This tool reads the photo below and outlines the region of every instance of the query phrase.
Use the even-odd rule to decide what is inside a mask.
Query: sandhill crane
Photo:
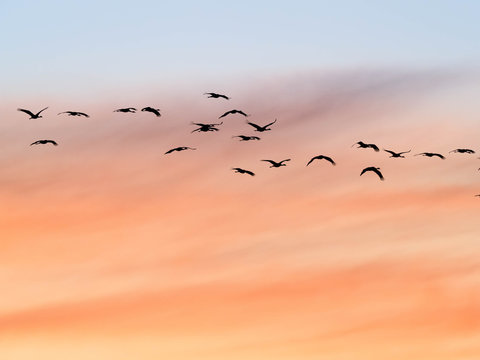
[[[88,117],[90,116],[87,114],[82,112],[72,111],[66,111],[64,112],[58,113],[57,115],[63,114],[67,114],[69,116],[81,116],[89,118]]]
[[[193,150],[196,150],[196,148],[187,147],[183,146],[179,147],[177,147],[169,150],[164,154],[169,154],[175,151]]]
[[[292,160],[290,159],[286,159],[279,162],[278,162],[271,160],[260,160],[262,161],[269,162],[271,164],[270,168],[277,167],[285,166],[287,165],[283,163]]]
[[[368,167],[363,169],[360,175],[361,176],[365,173],[369,171],[371,171],[377,174],[382,182],[384,179],[384,178],[381,172],[380,173],[380,168],[376,167]]]
[[[235,171],[235,173],[247,174],[251,176],[255,176],[255,174],[251,171],[240,168],[233,168],[231,169]]]
[[[204,93],[204,95],[209,95],[208,98],[223,98],[227,100],[231,99],[225,95],[215,93],[211,93],[211,92],[209,93]]]
[[[212,124],[194,123],[192,121],[192,124],[199,126],[199,128],[192,131],[192,133],[195,132],[204,132],[215,131],[219,131],[219,129],[215,127],[223,124],[223,122],[216,124]]]
[[[238,141],[245,141],[256,140],[260,140],[260,137],[254,136],[247,136],[243,135],[240,135],[236,136],[232,136],[232,138],[233,138],[237,137],[241,139]]]
[[[154,114],[158,117],[160,117],[161,116],[160,111],[160,109],[156,109],[151,107],[145,107],[140,110],[143,112],[150,112]]]
[[[136,108],[131,107],[127,108],[121,108],[113,111],[115,112],[130,113],[134,113],[136,112]]]
[[[442,155],[437,153],[423,152],[425,153],[420,153],[413,156],[420,156],[418,155],[429,157],[439,157],[439,158],[444,160],[446,158]]]
[[[361,141],[358,142],[352,145],[352,148],[354,145],[358,145],[357,149],[358,148],[370,148],[374,149],[374,151],[378,152],[379,150],[379,148],[374,144],[367,144]]]
[[[30,144],[30,146],[35,145],[42,144],[46,144],[50,143],[54,145],[55,146],[59,145],[54,141],[52,140],[39,140],[37,141],[36,141]]]
[[[228,111],[219,117],[219,119],[224,117],[230,114],[237,114],[237,113],[242,115],[246,117],[250,116],[248,115],[242,111],[240,110],[234,110],[236,109]]]
[[[40,114],[45,110],[49,108],[47,107],[46,107],[35,114],[29,110],[18,108],[17,111],[20,111],[25,113],[29,115],[31,117],[28,119],[35,119],[42,118],[42,116]]]
[[[312,158],[311,159],[307,164],[306,166],[307,166],[315,160],[317,159],[319,160],[323,159],[329,162],[333,165],[336,165],[335,161],[331,158],[327,156],[321,155],[319,155]]]
[[[262,132],[266,131],[270,131],[271,130],[269,127],[278,121],[277,120],[276,118],[274,121],[266,125],[262,126],[260,126],[254,123],[250,122],[247,121],[247,125],[248,124],[255,128],[255,131]]]
[[[406,157],[402,155],[411,152],[411,150],[397,153],[393,151],[389,150],[383,149],[384,151],[389,153],[391,154],[390,158],[404,158]]]
[[[456,149],[449,152],[450,153],[461,153],[474,154],[475,152],[474,150],[468,149]]]

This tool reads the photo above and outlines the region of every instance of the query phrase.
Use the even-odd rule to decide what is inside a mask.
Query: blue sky
[[[473,65],[480,57],[480,48],[475,45],[480,29],[477,17],[480,12],[480,3],[451,1],[255,1],[230,2],[206,1],[4,1],[0,5],[1,38],[3,47],[2,62],[5,71],[0,89],[3,95],[40,90],[53,94],[74,86],[81,91],[93,86],[107,90],[124,81],[134,87],[162,82],[169,86],[179,81],[204,79],[229,76],[254,76],[311,70],[367,67],[428,67]]]

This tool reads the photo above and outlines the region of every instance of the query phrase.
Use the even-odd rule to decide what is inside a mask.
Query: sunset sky
[[[480,48],[478,44],[480,3],[451,1],[248,1],[238,2],[198,1],[0,1],[1,77],[0,85],[0,165],[0,360],[226,360],[320,360],[478,360],[480,356],[480,220],[480,147]],[[219,123],[220,114],[238,108],[249,114],[248,121],[263,125],[278,119],[270,131],[258,134],[240,114],[225,116],[218,132],[194,133],[192,122]],[[359,140],[399,152],[411,150],[404,159],[391,159],[386,152],[352,147]],[[145,112],[123,114],[112,111],[121,107],[160,107],[161,118]],[[382,182],[371,172],[359,177],[363,167],[379,166],[386,180]],[[38,111],[48,106],[41,119],[31,120],[16,108]],[[333,157],[338,166],[317,160],[307,167],[307,162],[319,153]],[[289,159],[286,167],[272,168],[261,159]],[[67,110],[87,112],[89,119],[56,114]],[[59,145],[28,146],[38,139],[54,139]],[[259,135],[260,141],[240,142],[234,135]],[[231,100],[206,98],[205,91],[227,94]],[[412,155],[424,152],[443,153],[445,160]],[[163,154],[176,146],[191,146],[198,150]],[[251,170],[256,176],[233,173],[233,166]],[[452,153],[457,148],[472,148],[477,154]]]

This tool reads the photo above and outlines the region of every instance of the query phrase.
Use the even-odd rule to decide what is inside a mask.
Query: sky
[[[2,77],[0,84],[1,183],[0,232],[0,356],[1,360],[84,359],[289,359],[373,360],[377,359],[474,360],[480,353],[480,232],[478,220],[480,208],[479,109],[480,50],[477,45],[479,5],[472,2],[436,1],[247,1],[228,4],[210,1],[80,1],[1,1],[0,26]],[[238,114],[225,116],[218,132],[198,133],[192,123],[220,123],[219,116],[232,108],[244,110],[252,123],[265,124],[278,120],[268,132],[258,133]],[[161,109],[161,118],[146,112],[123,114],[112,110],[131,106],[140,109],[148,105]],[[38,111],[48,106],[40,119],[31,120],[16,108]],[[380,152],[352,147],[358,140],[379,145]],[[262,159],[291,159],[283,168],[272,168]],[[337,166],[318,160],[306,166],[311,157],[322,154],[333,157]],[[359,177],[363,167],[380,167],[386,181],[369,172]],[[89,119],[56,114],[67,110],[87,112]],[[383,149],[408,152],[403,159],[391,159]],[[206,98],[205,91],[227,94],[231,100]],[[164,155],[166,151],[179,145],[197,149]],[[414,155],[424,152],[443,153],[445,160]],[[54,139],[59,145],[29,145],[39,139]],[[258,135],[262,140],[242,142],[235,135]],[[255,176],[233,173],[233,166],[251,170]],[[472,148],[477,154],[452,153],[457,148]]]

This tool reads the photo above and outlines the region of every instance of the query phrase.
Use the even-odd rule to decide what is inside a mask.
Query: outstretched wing
[[[172,149],[171,149],[166,152],[165,153],[165,154],[169,154],[175,151],[177,151],[178,148],[174,148]]]
[[[277,119],[274,120],[274,121],[264,126],[263,128],[267,128],[277,122]]]
[[[40,115],[40,113],[49,108],[47,107],[45,107],[45,108],[39,111],[36,115],[36,116]]]
[[[272,164],[272,165],[276,165],[278,163],[272,160],[260,160],[263,161],[268,162]]]
[[[436,156],[442,159],[446,159],[445,158],[443,155],[436,153],[435,153],[431,156]]]
[[[403,154],[409,153],[412,151],[410,150],[408,151],[401,152],[398,154],[402,155]]]
[[[370,170],[374,172],[379,176],[380,180],[382,180],[383,182],[384,178],[382,174],[378,169],[374,168]]]
[[[247,121],[247,124],[251,125],[253,127],[258,130],[260,130],[264,128],[254,123],[250,122]]]
[[[32,118],[34,115],[31,111],[24,109],[18,108],[17,111],[20,111],[25,113],[31,116]]]
[[[255,175],[252,171],[246,170],[244,170],[245,173],[252,176],[256,176]]]
[[[288,161],[291,161],[291,159],[286,159],[279,162],[279,164],[281,164]]]
[[[238,111],[236,112],[246,117],[250,116],[248,115],[242,111]]]
[[[329,162],[333,165],[335,166],[336,164],[334,160],[330,157],[326,156],[322,156],[322,158]]]
[[[369,144],[369,148],[370,147],[376,151],[377,153],[379,150],[379,148],[374,144]]]
[[[224,117],[228,115],[233,113],[232,110],[230,111],[228,111],[219,117],[219,119]]]
[[[315,159],[319,159],[319,156],[314,156],[316,157],[311,158],[308,162],[306,166],[307,166],[312,163]]]
[[[79,115],[82,116],[89,118],[88,117],[90,116],[87,114],[82,112],[78,112]]]
[[[54,146],[58,146],[58,143],[54,142],[56,141],[51,140],[47,140],[47,142],[53,144]]]
[[[384,151],[389,153],[393,156],[397,155],[398,154],[394,152],[389,150],[383,149]],[[401,152],[400,154],[402,154]]]
[[[231,99],[228,97],[228,96],[220,94],[217,94],[218,96],[226,99],[227,100]]]

